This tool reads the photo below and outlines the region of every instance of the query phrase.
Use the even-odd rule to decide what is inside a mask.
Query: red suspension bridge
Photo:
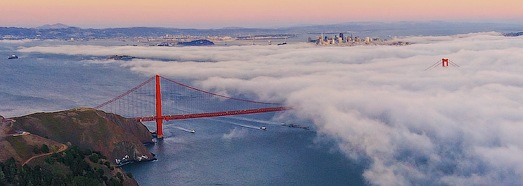
[[[94,108],[117,114],[130,118],[133,118],[139,121],[156,121],[156,130],[157,138],[163,138],[163,133],[162,129],[164,120],[177,120],[197,118],[215,117],[236,115],[260,113],[274,112],[288,110],[289,108],[281,106],[281,104],[255,101],[246,99],[236,98],[196,88],[164,77],[157,75],[150,78],[137,86],[122,94]],[[164,83],[163,87],[161,86],[162,79]]]

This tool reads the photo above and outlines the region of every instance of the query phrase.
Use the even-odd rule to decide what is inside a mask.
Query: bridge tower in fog
[[[449,59],[447,58],[442,58],[442,67],[448,67],[449,65]]]
[[[441,67],[446,68],[450,66],[448,65],[451,65],[455,67],[461,67],[455,63],[451,61],[447,58],[442,58],[441,61],[439,61],[435,63],[431,66],[425,69],[426,70],[437,68],[439,65],[440,63],[441,65]]]

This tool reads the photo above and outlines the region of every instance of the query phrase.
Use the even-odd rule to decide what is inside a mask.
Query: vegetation
[[[33,148],[33,152],[34,154],[49,153],[50,151],[49,146],[45,144],[41,144],[43,145],[41,147],[35,146]]]
[[[103,155],[98,152],[93,152],[89,150],[85,151],[81,150],[75,146],[61,153],[56,153],[46,158],[42,165],[36,165],[32,167],[27,165],[23,166],[17,164],[13,157],[4,162],[0,162],[0,186],[9,185],[79,185],[93,186],[100,185],[123,185],[125,179],[124,175],[130,178],[129,174],[123,174],[119,172],[113,173],[114,167],[110,165]],[[49,151],[48,145],[43,145],[39,150],[44,153]]]
[[[19,156],[24,159],[27,159],[33,156],[33,152],[35,148],[34,146],[28,145],[26,140],[24,138],[18,137],[7,137],[9,138],[5,138],[11,145]]]

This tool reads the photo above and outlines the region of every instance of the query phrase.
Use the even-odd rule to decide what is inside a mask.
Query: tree
[[[133,173],[128,172],[126,173],[129,178],[134,178],[132,174]]]
[[[117,179],[116,180],[113,176],[108,182],[107,185],[112,186],[123,186],[122,182]]]
[[[33,149],[33,153],[36,154],[40,154],[41,153],[41,149],[37,146],[34,146]]]
[[[97,173],[100,178],[102,178],[104,175],[105,171],[101,168],[100,168],[96,170]]]
[[[5,163],[5,172],[7,182],[12,183],[15,179],[17,173],[17,169],[16,164],[14,158],[9,158]]]
[[[51,156],[52,157],[47,157],[45,160],[45,162],[51,165],[55,163],[56,161],[56,159]]]
[[[6,181],[4,172],[3,171],[1,166],[0,169],[0,186],[4,186]]]
[[[101,158],[97,155],[99,154],[94,153],[90,155],[89,158],[91,161],[95,163],[99,161],[98,160]]]
[[[121,181],[123,181],[123,176],[120,171],[119,173],[118,171],[117,176],[120,180]]]
[[[98,180],[86,177],[80,176],[75,176],[72,180],[72,181],[71,185],[78,186],[91,186],[102,185]]]
[[[111,168],[111,166],[109,162],[105,161],[104,164],[106,166],[109,168]]]
[[[48,145],[44,144],[42,144],[41,151],[44,153],[49,153],[50,151]]]

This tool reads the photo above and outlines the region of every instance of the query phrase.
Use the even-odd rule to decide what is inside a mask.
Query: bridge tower
[[[156,98],[156,118],[155,116],[156,121],[156,125],[157,129],[156,130],[157,138],[159,139],[163,138],[163,134],[162,127],[164,117],[162,115],[162,99],[161,95],[160,76],[158,75],[156,75]]]
[[[442,58],[442,67],[448,67],[449,65],[449,59],[447,58]]]

